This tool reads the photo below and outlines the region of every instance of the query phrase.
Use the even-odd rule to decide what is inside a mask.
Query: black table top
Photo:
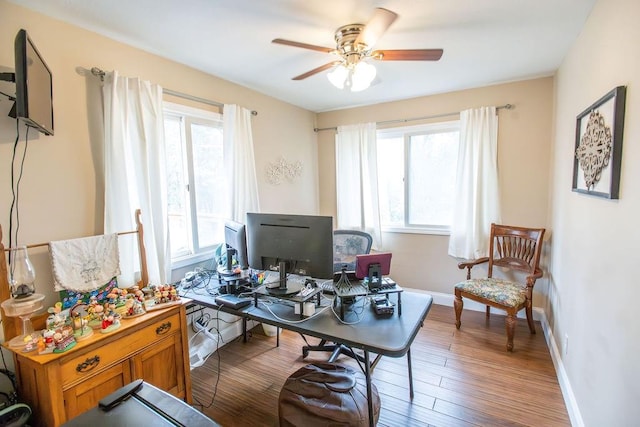
[[[317,307],[315,315],[301,320],[291,304],[270,302],[259,300],[258,308],[252,305],[239,310],[219,306],[215,304],[214,297],[193,292],[183,292],[182,296],[191,298],[194,303],[267,324],[334,342],[340,343],[386,356],[401,357],[407,353],[432,304],[432,296],[404,290],[402,298],[402,315],[399,316],[397,308],[392,316],[377,316],[368,303],[363,303],[367,297],[360,297],[352,307],[352,311],[346,311],[344,324],[330,307]]]

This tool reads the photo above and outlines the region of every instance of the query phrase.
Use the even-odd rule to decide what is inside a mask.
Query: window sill
[[[188,256],[181,257],[171,260],[171,269],[173,270],[193,265],[205,261],[214,259],[215,250],[204,252]]]
[[[446,236],[450,235],[450,229],[417,228],[403,227],[383,227],[381,231],[387,233],[410,234],[438,235],[442,235]]]

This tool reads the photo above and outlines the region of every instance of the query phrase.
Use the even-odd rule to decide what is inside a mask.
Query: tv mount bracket
[[[15,103],[16,99],[15,97],[0,91],[0,94],[6,96],[9,100],[10,101],[14,101],[14,105],[13,106],[8,114],[9,117],[16,118],[16,107]],[[9,72],[3,72],[1,73],[0,74],[0,81],[16,82],[15,81],[15,73]]]

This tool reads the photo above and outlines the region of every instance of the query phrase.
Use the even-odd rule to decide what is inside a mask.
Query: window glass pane
[[[403,137],[389,137],[387,138],[378,138],[377,143],[379,194],[379,203],[380,207],[381,223],[387,226],[404,226],[404,158]]]
[[[451,224],[452,212],[452,196],[455,185],[459,131],[450,131],[410,136],[410,140],[408,157],[409,167],[408,198],[408,222],[412,225],[430,225],[447,226]]]
[[[453,121],[378,130],[377,137],[379,187],[379,197],[381,225],[391,231],[398,230],[412,232],[420,229],[440,234],[448,229],[451,223],[459,141],[459,122]]]
[[[224,241],[224,222],[227,215],[225,204],[228,186],[224,167],[222,129],[208,125],[198,124],[192,124],[191,129],[196,209],[198,228],[198,240],[200,248],[211,246]]]
[[[185,159],[184,143],[183,142],[181,120],[177,117],[165,117],[165,142],[166,146],[168,215],[171,249],[172,257],[186,254],[190,252],[189,238],[188,211],[187,212],[188,201],[186,191],[186,179],[184,171]]]

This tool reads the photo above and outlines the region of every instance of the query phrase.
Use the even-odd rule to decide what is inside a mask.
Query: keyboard
[[[383,277],[381,282],[379,286],[375,287],[376,286],[370,286],[370,289],[372,293],[374,293],[380,290],[384,290],[395,289],[397,285],[396,286],[396,282],[392,279],[388,277]]]
[[[388,277],[383,277],[382,282],[380,286],[376,288],[371,288],[368,290],[372,293],[375,293],[379,290],[387,290],[396,288],[396,282],[392,279]],[[366,287],[358,282],[350,282],[350,287],[352,287],[352,293],[356,295],[362,295]],[[335,294],[334,283],[329,281],[321,284],[320,286],[323,293],[330,294]]]
[[[215,297],[215,303],[220,306],[223,306],[235,309],[239,309],[247,306],[251,304],[252,300],[251,298],[245,298],[239,297],[235,295],[229,294],[223,294]]]

